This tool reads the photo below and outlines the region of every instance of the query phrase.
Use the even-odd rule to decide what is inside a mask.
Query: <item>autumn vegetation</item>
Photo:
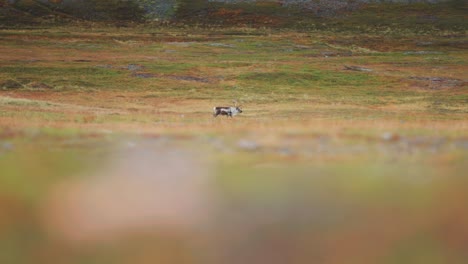
[[[141,5],[119,0],[136,16],[103,6],[91,5],[97,16],[88,17],[48,4],[40,12],[14,6],[8,1],[0,2],[0,263],[393,263],[463,263],[467,262],[468,212],[464,203],[467,199],[468,140],[467,9],[458,2],[431,4],[364,4],[357,9],[342,10],[332,16],[270,3],[232,4],[196,1],[177,6],[169,18],[157,19],[141,12]],[[237,100],[244,112],[234,118],[212,117],[212,106],[233,104]],[[35,4],[39,1],[15,1],[19,4]]]

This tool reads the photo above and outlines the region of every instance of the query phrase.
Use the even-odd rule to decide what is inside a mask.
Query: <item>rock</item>
[[[114,68],[113,67],[113,66],[108,64],[104,64],[102,65],[98,65],[94,66],[97,68],[110,69]]]
[[[142,70],[144,67],[141,65],[134,64],[130,64],[128,65],[127,65],[126,69],[130,71],[135,71]]]
[[[15,80],[9,79],[0,84],[0,87],[6,89],[18,89],[23,87],[23,84]]]
[[[461,140],[457,140],[454,142],[454,146],[457,148],[464,150],[468,150],[468,140],[459,139]]]
[[[293,155],[293,151],[290,148],[286,147],[282,147],[277,150],[277,151],[279,155],[284,156],[289,156]]]
[[[127,141],[125,144],[126,147],[129,148],[133,148],[137,146],[137,144],[135,142],[131,141]]]
[[[170,45],[181,47],[189,47],[197,43],[195,42],[168,42],[165,44]]]
[[[208,46],[217,47],[233,48],[237,47],[236,46],[232,44],[216,43],[211,43],[207,45],[210,45]]]
[[[149,73],[135,73],[131,75],[138,78],[155,78],[156,76],[155,74]]]
[[[31,88],[38,89],[52,89],[53,87],[48,85],[44,83],[38,82],[32,82],[27,85]]]
[[[0,150],[7,152],[8,151],[12,151],[14,149],[14,145],[12,143],[8,142],[3,142],[0,146]]]
[[[373,70],[371,69],[358,66],[350,66],[346,65],[343,67],[347,70],[357,71],[366,72],[372,72]]]
[[[450,78],[442,77],[428,77],[412,76],[407,79],[427,82],[430,89],[436,89],[451,88],[453,87],[466,85],[467,82],[464,80]]]
[[[200,82],[205,83],[209,83],[210,81],[208,79],[199,77],[191,76],[171,76],[170,78],[175,80],[188,81]]]
[[[254,141],[243,139],[242,139],[237,142],[238,149],[239,148],[243,150],[250,151],[254,151],[259,149],[259,144]]]
[[[442,54],[441,52],[433,51],[409,51],[402,53],[405,55],[427,55]]]
[[[429,46],[434,44],[433,42],[429,41],[420,41],[422,42],[417,42],[416,45],[419,46]]]
[[[386,132],[381,135],[381,139],[385,141],[397,141],[401,138],[400,137],[399,135],[392,132]]]
[[[218,138],[209,138],[205,140],[215,149],[217,150],[215,151],[220,151],[225,153],[230,152],[231,152],[231,150],[225,143],[222,139]]]
[[[328,51],[321,51],[320,54],[323,57],[341,57],[352,56],[352,52],[344,52]]]
[[[312,47],[305,45],[294,45],[294,48],[303,49],[303,50],[305,49],[309,49]]]

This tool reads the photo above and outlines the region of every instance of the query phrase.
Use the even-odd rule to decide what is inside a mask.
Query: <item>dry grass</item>
[[[202,29],[146,28],[120,29],[103,27],[83,30],[79,28],[52,28],[45,30],[4,30],[0,32],[0,211],[0,241],[0,263],[96,262],[103,263],[345,263],[466,263],[467,212],[460,201],[466,200],[466,186],[468,125],[467,53],[457,48],[430,46],[435,53],[424,54],[403,53],[426,50],[398,35],[377,48],[380,38],[355,36],[326,32],[304,32],[245,29]],[[233,118],[212,117],[212,106],[230,104],[237,99],[245,112]],[[364,72],[347,70],[344,65],[364,67],[373,70]],[[446,38],[435,35],[433,42]],[[466,38],[455,34],[454,39]]]

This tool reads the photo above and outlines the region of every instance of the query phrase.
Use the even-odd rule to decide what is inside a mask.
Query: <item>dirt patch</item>
[[[133,73],[132,76],[138,78],[142,78],[146,79],[149,78],[155,78],[159,76],[157,74],[147,73]]]
[[[52,89],[53,87],[45,83],[39,82],[32,82],[27,85],[27,86],[33,89],[39,89],[37,90],[48,89]]]
[[[0,83],[0,88],[7,90],[15,89],[19,89],[23,87],[23,84],[15,80],[9,79]]]
[[[207,78],[191,76],[170,76],[169,78],[171,79],[183,81],[201,82],[202,83],[210,83],[211,81]]]
[[[431,47],[436,48],[447,47],[465,50],[468,46],[468,41],[463,39],[457,40],[444,39],[444,40],[424,41],[416,42],[416,46],[425,47]]]
[[[426,89],[436,90],[447,89],[464,86],[468,86],[468,81],[459,79],[448,78],[444,77],[428,77],[412,76],[407,79],[414,81],[417,81],[418,83],[423,85],[422,87]]]
[[[313,57],[311,58],[318,57],[326,57],[324,58],[333,57],[348,57],[353,56],[353,53],[350,51],[320,51],[319,53],[309,54],[304,55],[304,57]]]
[[[194,76],[186,75],[163,75],[151,73],[141,72],[135,72],[131,75],[134,77],[147,79],[148,78],[163,78],[175,80],[180,81],[186,81],[204,83],[211,83],[212,81],[211,79],[207,78]]]
[[[1,82],[0,83],[0,89],[5,90],[27,89],[38,90],[52,89],[53,87],[45,83],[41,82],[33,81],[25,79],[17,79],[19,80],[8,79],[8,80]]]

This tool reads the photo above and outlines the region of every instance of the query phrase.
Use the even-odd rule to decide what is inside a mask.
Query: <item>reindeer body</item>
[[[219,107],[219,106],[213,108],[213,116],[216,117],[219,115],[225,115],[231,117],[243,112],[242,111],[239,107]]]

